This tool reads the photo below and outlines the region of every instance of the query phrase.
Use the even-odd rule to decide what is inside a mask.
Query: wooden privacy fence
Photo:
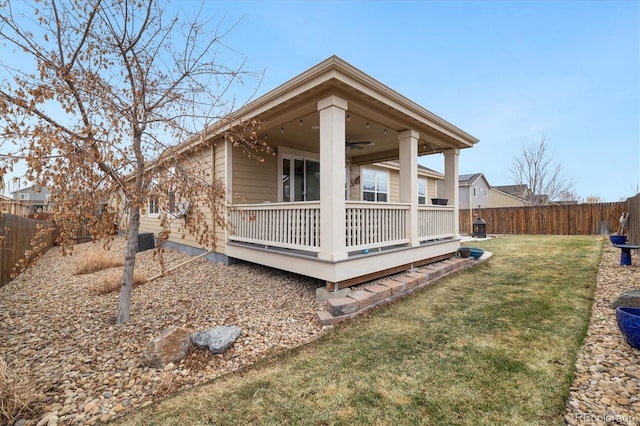
[[[626,200],[625,205],[625,211],[630,213],[629,214],[628,230],[627,234],[629,243],[637,245],[640,245],[640,192],[633,197]]]
[[[45,221],[25,218],[20,216],[9,214],[0,213],[0,287],[11,281],[11,276],[15,266],[18,261],[24,258],[26,252],[32,249],[32,241],[34,237],[41,228],[50,225]],[[44,252],[54,244],[54,232],[49,232],[36,243],[43,243],[45,247]]]
[[[536,206],[459,210],[460,233],[472,234],[472,225],[475,215],[485,220],[487,224],[487,233],[496,234],[568,235],[601,235],[617,232],[619,224],[618,219],[623,211],[631,213],[629,221],[634,221],[634,230],[639,228],[638,223],[638,217],[640,205],[640,195],[623,202],[588,204]],[[633,229],[630,222],[629,233]],[[631,234],[627,235],[632,242]]]

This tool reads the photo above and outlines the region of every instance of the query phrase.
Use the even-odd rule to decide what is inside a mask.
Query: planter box
[[[440,198],[432,198],[431,201],[433,205],[447,205],[448,201],[448,199]]]

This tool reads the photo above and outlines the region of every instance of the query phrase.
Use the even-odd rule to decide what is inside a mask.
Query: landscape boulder
[[[627,290],[619,295],[611,302],[610,307],[614,309],[618,307],[640,307],[640,289],[635,289],[631,290]]]
[[[234,325],[230,325],[228,326],[219,326],[203,331],[194,333],[191,338],[194,345],[201,348],[207,348],[211,353],[218,354],[224,353],[235,341],[241,335],[241,327]]]
[[[166,330],[160,335],[152,339],[147,345],[142,356],[144,365],[154,368],[162,368],[171,363],[176,363],[186,356],[191,347],[190,331],[181,327],[174,326]]]

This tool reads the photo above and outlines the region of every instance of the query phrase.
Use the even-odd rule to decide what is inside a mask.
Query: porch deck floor
[[[407,296],[432,284],[444,277],[469,267],[482,263],[491,257],[491,253],[486,251],[480,259],[454,257],[441,261],[433,263],[402,273],[355,287],[350,287],[334,292],[327,291],[325,287],[318,289],[316,294],[318,299],[326,299],[327,303],[324,310],[317,311],[317,316],[321,325],[332,325],[355,317],[359,315]]]

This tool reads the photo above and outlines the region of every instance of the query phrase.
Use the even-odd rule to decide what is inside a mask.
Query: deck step
[[[324,292],[327,302],[326,309],[316,313],[320,324],[324,326],[333,325],[401,298],[430,285],[442,278],[453,273],[480,263],[472,258],[459,258],[455,257],[420,267],[404,274],[392,277],[370,284],[364,284],[363,289],[339,293],[332,296],[332,292]]]

